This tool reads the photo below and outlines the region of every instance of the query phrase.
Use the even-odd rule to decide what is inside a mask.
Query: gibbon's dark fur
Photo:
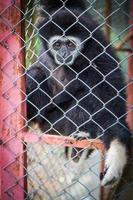
[[[103,34],[98,27],[98,25],[88,13],[85,9],[84,1],[78,0],[68,0],[63,8],[61,0],[47,0],[41,2],[47,12],[42,13],[44,20],[38,25],[39,32],[39,36],[41,40],[41,48],[39,60],[32,66],[27,71],[26,79],[28,100],[27,102],[28,120],[39,124],[40,128],[47,133],[67,135],[70,135],[74,132],[79,131],[89,132],[91,139],[101,135],[101,138],[107,148],[109,148],[110,142],[117,137],[124,145],[128,147],[130,142],[130,134],[125,121],[125,116],[126,110],[124,89],[124,80],[119,66],[119,62],[112,48],[106,40]],[[64,33],[66,37],[71,36],[80,38],[84,41],[84,45],[81,51],[83,53],[78,55],[73,64],[69,66],[63,65],[58,67],[48,49],[48,42],[51,37],[57,35],[63,35]],[[51,69],[56,69],[55,76],[51,77],[50,74]],[[51,21],[47,13],[53,14]],[[62,85],[66,85],[67,84],[64,91]],[[76,100],[79,100],[78,105]],[[81,15],[82,11],[85,13]],[[50,127],[52,123],[53,128]],[[77,131],[77,126],[79,130]]]

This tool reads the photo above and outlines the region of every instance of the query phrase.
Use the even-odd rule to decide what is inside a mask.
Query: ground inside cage
[[[96,150],[92,153],[88,159],[85,159],[86,150],[84,151],[78,163],[74,162],[71,157],[68,159],[65,158],[64,147],[55,145],[50,145],[34,143],[27,146],[28,164],[27,170],[28,178],[28,195],[29,195],[28,199],[39,200],[71,200],[81,199],[88,200],[99,199],[100,191],[100,182],[99,177],[101,153]]]

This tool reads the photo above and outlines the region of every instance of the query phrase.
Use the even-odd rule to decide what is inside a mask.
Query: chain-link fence
[[[101,1],[93,0],[76,1],[72,0],[42,1],[36,0],[32,1],[28,0],[23,1],[19,0],[6,0],[0,2],[0,47],[1,51],[0,58],[1,71],[0,80],[0,109],[1,135],[0,142],[1,184],[0,182],[1,192],[0,199],[5,200],[32,200],[106,200],[129,200],[133,198],[133,175],[132,156],[128,152],[131,140],[130,135],[133,129],[133,15],[133,2],[130,0],[105,0]],[[120,178],[126,163],[128,163],[121,179]]]

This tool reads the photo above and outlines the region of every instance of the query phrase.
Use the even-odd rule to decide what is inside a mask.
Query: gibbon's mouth
[[[73,56],[71,55],[66,58],[63,58],[59,55],[57,55],[56,60],[57,63],[60,64],[68,64],[68,65],[72,64],[73,58]]]

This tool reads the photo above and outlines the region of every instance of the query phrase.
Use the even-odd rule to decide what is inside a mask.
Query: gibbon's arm
[[[41,64],[37,63],[30,67],[31,68],[27,70],[26,77],[26,89],[27,99],[27,103],[28,119],[34,118],[38,114],[39,117],[39,113],[42,108],[49,103],[50,100],[49,95],[48,85],[47,84],[45,72]]]

